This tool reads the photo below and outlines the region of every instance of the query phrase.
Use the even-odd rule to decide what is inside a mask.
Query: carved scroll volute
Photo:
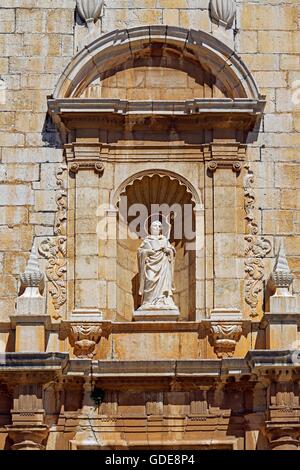
[[[250,316],[254,317],[258,316],[258,311],[259,295],[263,289],[264,267],[264,259],[271,251],[271,246],[270,241],[259,235],[258,225],[255,218],[255,194],[253,186],[254,186],[254,175],[248,164],[245,166],[247,173],[245,177],[244,190],[245,209],[247,226],[247,233],[245,237],[246,244],[245,253],[245,272],[246,276],[245,291],[245,300],[250,308]]]
[[[48,238],[42,242],[39,248],[39,253],[47,259],[46,272],[47,278],[50,284],[49,289],[55,311],[54,318],[59,320],[63,315],[63,311],[66,301],[66,245],[67,241],[66,237],[67,229],[67,197],[66,182],[67,168],[64,166],[59,168],[56,175],[58,185],[60,189],[56,195],[57,211],[55,219],[54,233],[57,237]]]

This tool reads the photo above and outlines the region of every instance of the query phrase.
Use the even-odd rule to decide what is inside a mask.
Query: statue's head
[[[151,235],[157,236],[161,234],[162,232],[162,223],[159,221],[155,221],[151,223],[150,230]]]

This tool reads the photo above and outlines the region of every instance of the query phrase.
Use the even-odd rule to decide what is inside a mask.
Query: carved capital
[[[271,422],[266,422],[266,426],[265,433],[269,443],[271,450],[297,450],[299,443],[300,428],[300,424],[294,422],[286,423],[283,422],[275,424]]]
[[[94,170],[97,175],[102,176],[105,168],[103,162],[97,161],[98,162],[91,161],[93,162],[88,162],[84,161],[86,162],[74,162],[70,164],[69,170],[72,174],[76,174],[81,170]]]
[[[213,173],[219,168],[231,168],[233,172],[238,173],[240,173],[243,167],[242,162],[238,161],[233,161],[235,162],[229,161],[217,161],[213,160],[208,163],[208,169]]]
[[[10,425],[5,427],[7,428],[9,438],[13,441],[12,450],[45,450],[45,445],[42,444],[47,437],[49,433],[49,427],[46,425],[19,425]]]

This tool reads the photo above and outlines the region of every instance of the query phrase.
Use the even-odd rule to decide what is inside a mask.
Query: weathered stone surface
[[[300,309],[300,110],[299,5],[293,1],[236,1],[237,15],[231,28],[210,20],[211,0],[107,0],[96,26],[88,28],[75,12],[76,0],[5,0],[0,7],[0,383],[0,447],[47,449],[117,448],[146,447],[260,449],[299,447],[298,417],[298,353],[300,337],[297,326]],[[176,244],[174,300],[180,311],[179,321],[134,321],[133,312],[140,307],[137,250],[141,240],[136,237],[121,240],[100,238],[102,223],[109,223],[110,233],[116,233],[122,225],[118,211],[119,196],[127,194],[130,202],[157,200],[192,201],[197,211],[191,217],[198,236],[199,251],[188,250],[183,236]],[[81,83],[75,98],[120,100],[118,111],[101,115],[99,102],[94,105],[97,111],[89,114],[85,100],[70,119],[58,114],[55,124],[47,114],[47,98],[53,94],[64,70],[84,44],[89,48],[88,61],[95,67],[83,66],[79,55],[75,73],[66,80],[63,95],[80,69]],[[262,120],[248,132],[258,113],[245,112],[247,124],[233,111],[224,113],[217,129],[217,118],[203,113],[198,100],[205,98],[206,107],[218,100],[217,111],[228,104],[225,98],[243,98],[256,92],[243,89],[253,74],[261,94],[267,96]],[[25,269],[33,242],[40,248],[39,269],[46,276],[43,297],[36,302],[26,296],[22,306],[20,275]],[[292,284],[290,295],[273,294],[267,281],[277,253],[278,237],[283,238]],[[102,62],[93,56],[92,42],[115,30],[112,49]],[[104,319],[101,325],[74,322],[74,345],[69,344],[62,324],[75,316]],[[28,365],[26,373],[39,384],[29,386],[25,374],[7,372],[6,363],[16,365],[19,359]],[[128,100],[141,100],[144,114],[122,108]],[[235,77],[236,54],[249,66]],[[213,35],[211,46],[203,51],[202,32]],[[213,318],[217,312],[233,312],[233,319]],[[32,374],[32,361],[41,361],[41,371]],[[158,173],[165,178],[163,187],[153,182]],[[155,36],[158,25],[166,25],[161,38]],[[277,286],[279,291],[285,275],[279,270]],[[218,54],[211,56],[216,37],[218,41]],[[94,416],[95,401],[105,393]],[[167,101],[156,109],[151,100]],[[65,105],[67,115],[75,102]],[[7,390],[15,390],[14,403]],[[179,100],[189,100],[180,109]],[[67,125],[58,128],[60,118]]]

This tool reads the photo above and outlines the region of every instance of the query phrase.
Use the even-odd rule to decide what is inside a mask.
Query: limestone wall
[[[24,268],[34,235],[40,241],[46,236],[53,235],[54,215],[56,209],[55,194],[57,187],[55,172],[63,159],[59,137],[52,124],[46,116],[47,102],[46,97],[51,94],[60,75],[83,40],[86,34],[86,27],[74,16],[75,0],[3,0],[0,9],[0,70],[2,86],[0,112],[0,321],[7,321],[13,310],[18,287],[18,275]],[[248,153],[254,171],[259,223],[262,232],[273,240],[274,235],[284,235],[289,263],[296,276],[295,290],[300,293],[300,161],[299,156],[300,134],[300,61],[299,56],[300,34],[299,26],[300,2],[292,1],[238,1],[235,44],[236,49],[254,74],[262,93],[267,94],[267,107],[258,138],[253,134],[253,144],[250,135]],[[107,0],[102,20],[98,24],[99,32],[105,33],[115,29],[137,26],[143,24],[167,24],[211,31],[212,27],[208,11],[208,0]]]

